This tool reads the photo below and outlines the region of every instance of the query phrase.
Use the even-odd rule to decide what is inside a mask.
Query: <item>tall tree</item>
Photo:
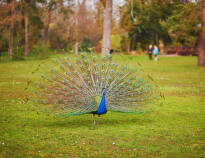
[[[79,44],[79,37],[78,39],[79,31],[78,32],[79,28],[78,30],[79,26],[78,28],[79,22],[79,0],[76,0],[76,4],[75,17],[75,28],[76,26],[75,31],[75,46],[74,44],[75,50],[75,54],[78,55],[78,50],[79,52],[78,48]]]
[[[50,1],[46,1],[46,5],[45,7],[47,14],[45,20],[46,18],[44,26],[44,47],[48,46],[47,45],[48,37],[49,27],[51,22],[52,10],[56,9],[57,1],[55,0],[48,0]]]
[[[198,55],[198,66],[205,66],[205,0],[203,0],[203,4],[202,19],[202,30],[199,38],[198,49],[199,54]]]
[[[29,33],[28,29],[29,21],[28,13],[26,11],[24,16],[25,30],[25,51],[24,56],[27,57],[29,52]]]
[[[44,29],[44,47],[48,46],[47,45],[48,37],[49,26],[51,21],[51,7],[48,8],[48,13],[45,24]]]
[[[104,56],[108,54],[109,54],[110,44],[111,38],[112,22],[112,0],[106,0],[104,12],[104,20],[103,35],[102,52],[102,56]]]
[[[11,20],[10,24],[9,37],[9,46],[8,55],[11,60],[13,57],[13,48],[14,34],[14,30],[15,16],[15,0],[12,0],[11,5]]]

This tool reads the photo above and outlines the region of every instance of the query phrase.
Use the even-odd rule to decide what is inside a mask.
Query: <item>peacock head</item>
[[[106,95],[107,92],[105,88],[102,88],[103,94],[104,95]]]

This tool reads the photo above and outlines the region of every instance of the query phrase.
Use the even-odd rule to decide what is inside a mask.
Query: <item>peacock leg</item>
[[[93,124],[96,125],[95,114],[93,114]]]

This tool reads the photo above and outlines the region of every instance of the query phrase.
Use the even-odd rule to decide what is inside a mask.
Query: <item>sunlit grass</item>
[[[32,100],[27,100],[30,94],[30,89],[26,90],[28,80],[38,81],[42,71],[46,71],[47,65],[51,59],[43,60],[36,60],[9,62],[0,63],[0,157],[76,157],[159,157],[168,157],[172,158],[191,157],[201,158],[205,157],[205,74],[205,68],[197,67],[197,57],[161,57],[158,62],[153,61],[149,61],[147,56],[114,56],[113,59],[117,64],[127,64],[136,68],[142,69],[145,73],[149,73],[154,79],[156,83],[160,85],[165,95],[164,103],[154,108],[153,111],[142,115],[128,114],[109,112],[101,117],[97,118],[98,125],[92,126],[92,115],[75,116],[66,118],[56,117],[42,112],[41,107],[35,105]],[[35,70],[39,64],[42,70],[32,74],[31,72]]]

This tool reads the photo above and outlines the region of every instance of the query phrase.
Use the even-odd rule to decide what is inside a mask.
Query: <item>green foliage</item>
[[[82,52],[92,52],[92,43],[90,39],[86,38],[79,44],[79,51]]]
[[[113,48],[115,52],[120,52],[122,49],[122,36],[117,34],[115,34],[111,36],[111,40],[112,50]]]
[[[137,50],[136,43],[141,43],[141,48],[145,49],[150,43],[154,44],[158,44],[160,38],[165,44],[174,43],[180,43],[184,45],[189,45],[193,46],[195,44],[199,34],[200,29],[198,26],[200,23],[200,19],[201,9],[198,3],[186,3],[183,1],[178,0],[174,1],[164,0],[166,1],[158,0],[153,0],[146,3],[140,4],[140,0],[133,0],[133,4],[131,3],[126,3],[122,12],[121,25],[124,29],[128,31],[129,35],[130,44],[131,50]],[[126,10],[126,12],[123,11]]]
[[[163,39],[166,44],[169,40],[170,40],[168,34],[167,29],[162,25],[163,23],[171,13],[172,5],[166,1],[162,3],[158,0],[156,1],[152,1],[149,3],[145,3],[140,5],[140,1],[138,0],[134,0],[132,5],[128,3],[125,7],[127,9],[126,13],[124,13],[122,18],[121,21],[121,26],[125,28],[128,32],[129,34],[130,44],[131,50],[137,50],[136,43],[141,43],[141,47],[144,49],[146,48],[148,44],[152,43],[157,44],[159,39]]]
[[[2,30],[0,30],[0,50],[3,51],[7,51],[8,49],[8,41],[7,32],[5,32]]]
[[[186,4],[180,4],[176,5],[173,11],[173,14],[167,19],[166,26],[170,31],[169,33],[173,40],[173,42],[178,43],[189,46],[194,46],[197,40],[201,29],[199,25],[200,25],[201,21],[201,7],[198,5],[194,3],[190,3]]]
[[[13,50],[13,56],[12,60],[16,61],[21,60],[25,60],[24,55],[24,47],[23,46],[21,47],[14,47]]]
[[[31,50],[33,50],[30,52],[30,56],[33,56],[39,58],[48,58],[50,54],[51,50],[50,49],[49,44],[48,42],[47,46],[46,48],[43,44],[35,45],[33,46]]]

